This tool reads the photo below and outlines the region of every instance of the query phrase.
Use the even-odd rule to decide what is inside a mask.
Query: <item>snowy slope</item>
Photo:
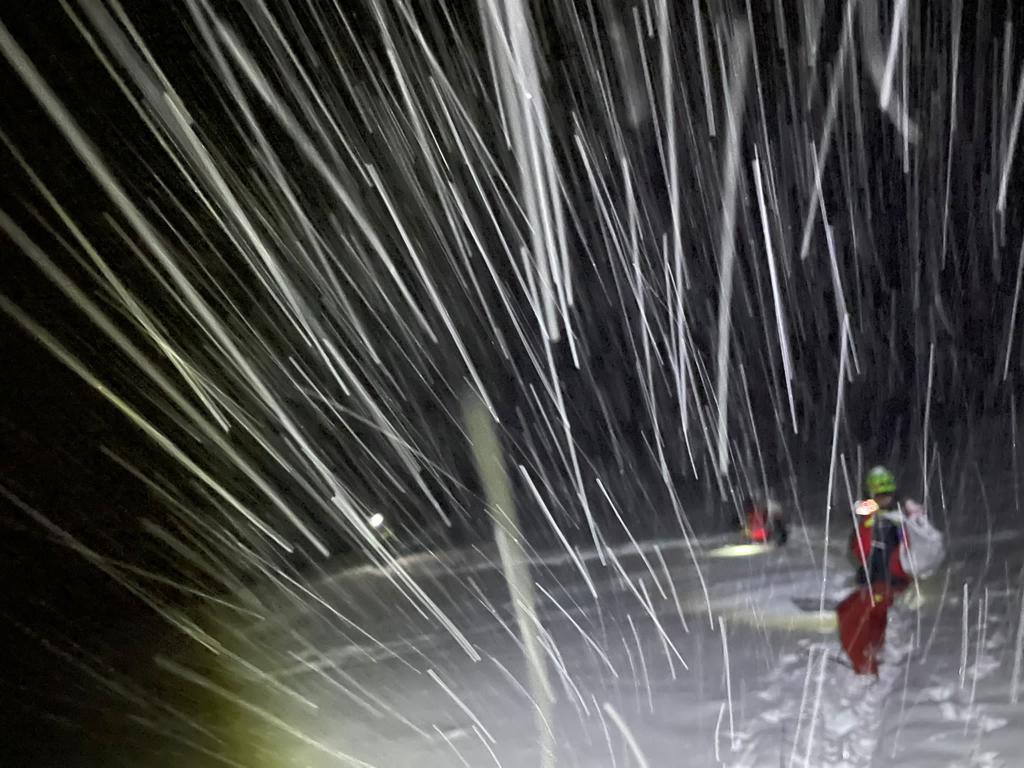
[[[383,571],[365,567],[344,572],[322,582],[319,610],[309,600],[270,607],[263,622],[218,626],[215,635],[247,662],[235,663],[225,653],[209,677],[191,682],[219,691],[231,716],[223,753],[243,765],[540,766],[538,727],[552,729],[556,765],[579,766],[804,766],[888,766],[894,753],[900,766],[1016,765],[1022,707],[1008,705],[1019,607],[1020,538],[1013,534],[956,542],[946,568],[921,587],[922,606],[903,606],[894,613],[887,659],[879,682],[856,678],[839,661],[832,613],[806,610],[822,596],[822,534],[798,532],[788,549],[735,548],[733,537],[721,536],[692,544],[678,541],[621,546],[602,563],[594,552],[579,557],[597,593],[596,601],[577,564],[566,554],[533,559],[537,612],[554,702],[541,721],[531,692],[508,589],[490,553],[478,551],[445,558],[419,554],[400,563],[480,656],[475,662],[448,628],[413,608]],[[824,592],[829,605],[845,594],[849,572],[840,552],[833,551]],[[969,592],[965,626],[962,600],[965,583]]]

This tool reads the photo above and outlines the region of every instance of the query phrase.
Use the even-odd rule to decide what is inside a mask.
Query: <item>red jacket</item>
[[[748,535],[752,541],[765,543],[770,537],[770,521],[767,509],[757,504],[752,504],[748,507],[747,518],[747,529]]]

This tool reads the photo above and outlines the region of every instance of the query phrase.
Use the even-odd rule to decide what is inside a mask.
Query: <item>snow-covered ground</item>
[[[1024,748],[1021,706],[1010,703],[1020,604],[1021,535],[1014,533],[954,541],[949,558],[936,576],[920,585],[920,603],[894,609],[884,667],[879,681],[855,677],[841,661],[831,606],[847,592],[850,572],[839,541],[832,544],[827,577],[823,583],[823,532],[797,530],[786,549],[738,547],[734,536],[620,546],[602,563],[595,553],[532,558],[529,569],[536,584],[536,614],[554,703],[545,707],[530,684],[511,599],[495,553],[478,550],[446,557],[416,554],[399,563],[453,623],[447,628],[428,612],[420,613],[382,570],[364,566],[325,578],[315,588],[323,603],[300,591],[294,602],[264,607],[262,621],[222,623],[215,632],[227,648],[208,675],[191,679],[221,700],[230,725],[221,753],[242,765],[503,766],[542,766],[539,728],[551,728],[555,764],[569,766],[869,766],[897,764],[901,766],[1014,766]],[[814,611],[824,589],[826,610]]]

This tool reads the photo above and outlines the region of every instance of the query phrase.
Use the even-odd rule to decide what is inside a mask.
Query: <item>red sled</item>
[[[865,586],[847,596],[836,608],[841,645],[850,659],[853,670],[859,674],[878,674],[878,655],[884,643],[889,608],[901,589],[879,583],[869,588]]]

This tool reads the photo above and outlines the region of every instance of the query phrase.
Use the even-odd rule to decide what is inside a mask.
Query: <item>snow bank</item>
[[[822,581],[823,532],[811,529],[794,535],[790,548],[733,549],[735,536],[643,543],[610,549],[603,565],[596,552],[578,551],[598,593],[597,601],[568,554],[538,555],[531,565],[539,602],[537,616],[555,700],[546,720],[526,686],[523,652],[513,624],[513,600],[491,553],[480,549],[446,557],[410,555],[401,564],[465,635],[481,658],[474,663],[435,619],[417,612],[383,571],[364,567],[341,572],[319,586],[331,610],[307,600],[278,606],[267,621],[217,628],[225,645],[253,663],[245,667],[223,656],[220,683],[250,705],[233,725],[233,758],[246,765],[501,766],[537,766],[538,728],[552,729],[558,766],[866,766],[896,759],[900,766],[1014,766],[1022,707],[1009,703],[1019,611],[1020,536],[1009,533],[955,541],[946,567],[912,594],[920,604],[895,609],[883,673],[878,681],[855,677],[840,659],[832,607],[848,590],[849,570],[833,537],[828,576]],[[961,600],[967,584],[967,624]]]

